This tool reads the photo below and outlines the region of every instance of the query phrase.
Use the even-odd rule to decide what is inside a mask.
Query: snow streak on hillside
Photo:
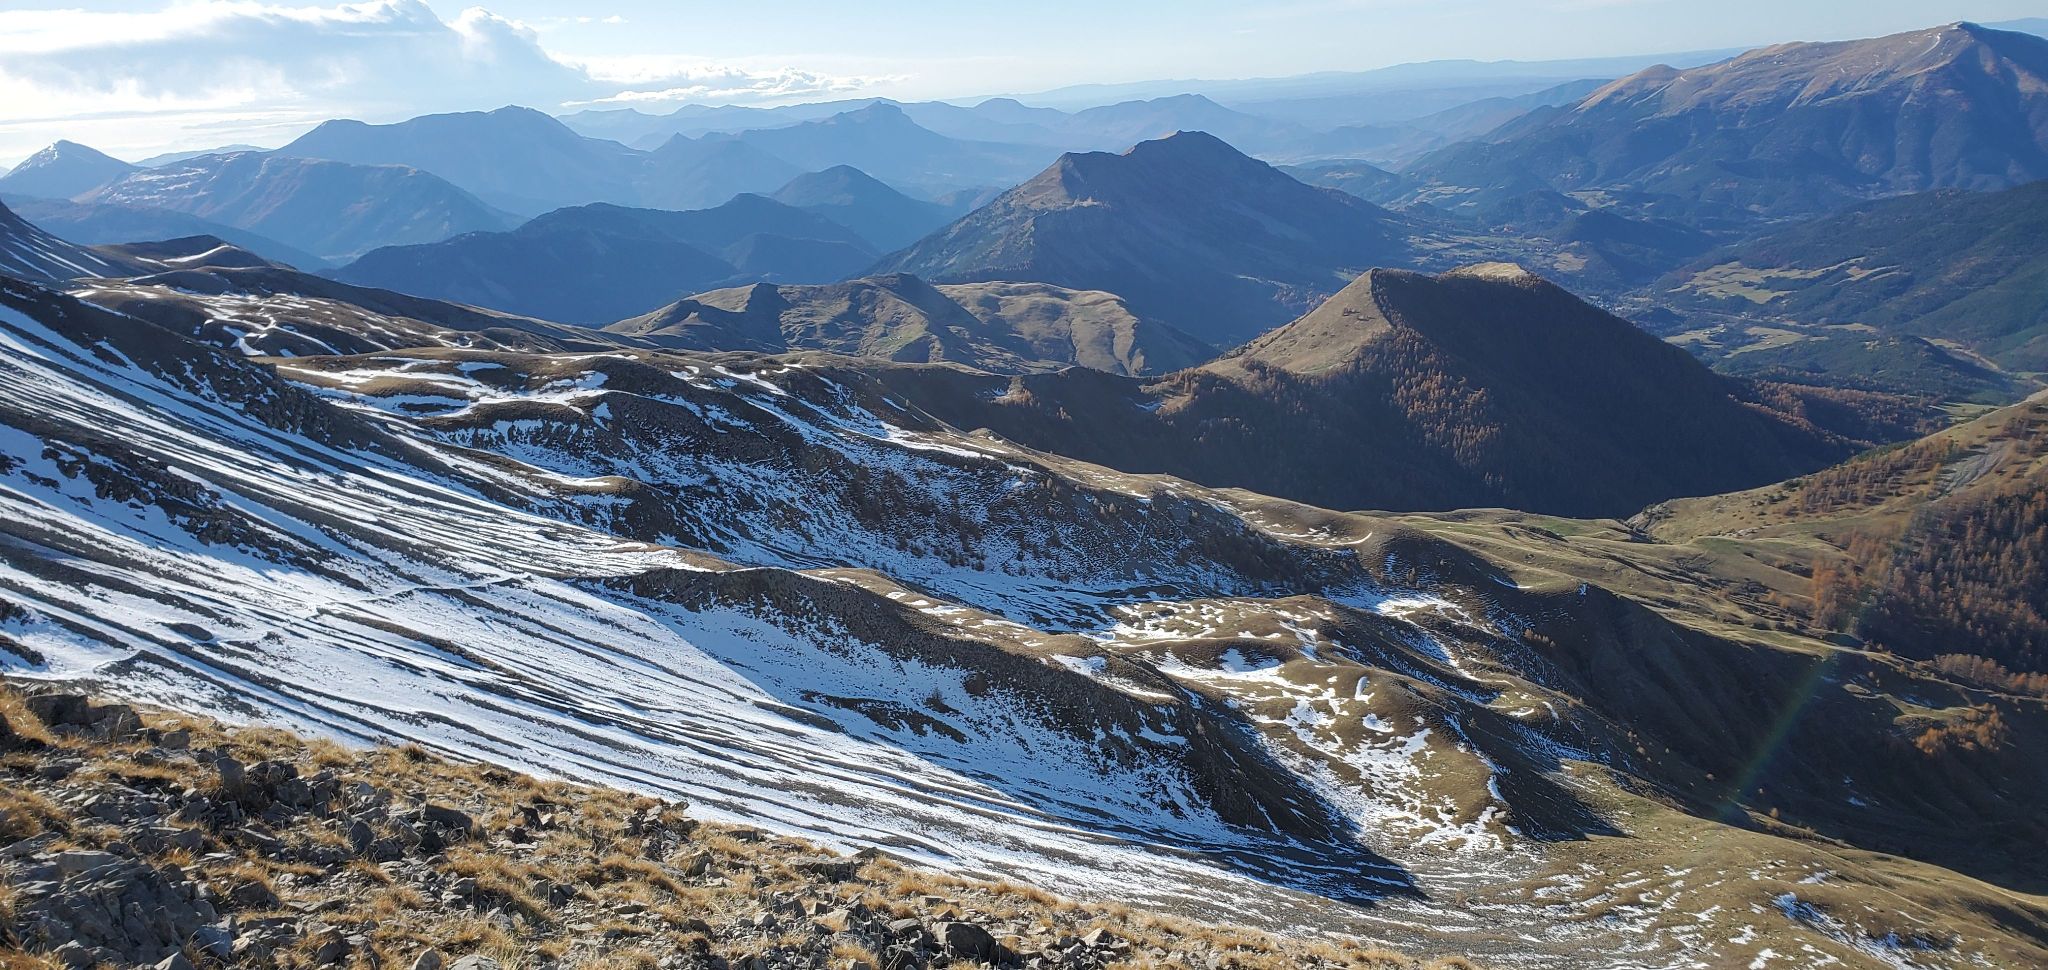
[[[1740,912],[1720,900],[1798,883],[1813,871],[1792,853],[1739,871],[1603,859],[1615,799],[1595,765],[1638,773],[1620,727],[1527,634],[1554,624],[1663,623],[1578,581],[1534,590],[1466,551],[1401,526],[1081,465],[940,425],[858,370],[769,358],[650,351],[516,352],[496,343],[247,361],[305,309],[237,296],[191,331],[214,347],[23,284],[0,279],[0,662],[14,675],[83,681],[142,700],[360,739],[415,740],[461,756],[688,799],[701,814],[1090,896],[1144,900],[1210,917],[1383,938],[1526,966],[1683,966],[1701,954],[1790,952],[1785,932],[1827,954],[1908,923],[1892,913],[1787,923],[1766,897]],[[278,313],[268,337],[245,324]]]
[[[8,616],[3,630],[30,655],[12,662],[39,676],[98,679],[129,695],[361,737],[414,738],[463,755],[686,797],[707,811],[845,844],[881,844],[909,856],[993,872],[1024,869],[1072,890],[1159,895],[1243,879],[1198,858],[1201,853],[1247,860],[1307,856],[1287,835],[1223,820],[1186,705],[1129,704],[1055,662],[1029,661],[1029,676],[960,663],[974,651],[1001,652],[903,604],[848,583],[778,571],[748,570],[537,516],[487,496],[507,473],[545,478],[557,471],[497,465],[487,470],[435,441],[397,438],[345,421],[284,431],[216,380],[240,365],[168,340],[148,367],[129,356],[149,336],[110,325],[108,337],[83,347],[15,309],[0,312],[4,546],[0,586],[29,609]],[[866,610],[948,646],[925,657],[863,638],[821,604],[851,596]],[[1293,878],[1339,891],[1362,876],[1399,886],[1399,872],[1357,853]],[[1029,690],[1091,693],[1097,721],[1042,704]]]

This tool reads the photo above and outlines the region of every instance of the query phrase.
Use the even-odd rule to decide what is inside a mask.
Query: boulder
[[[243,790],[247,783],[247,770],[237,759],[223,756],[215,760],[214,765],[221,790],[230,793],[237,793]]]
[[[992,962],[998,959],[1000,949],[992,934],[981,927],[971,923],[960,921],[945,921],[934,924],[932,929],[935,939],[944,952],[952,957]]]
[[[31,713],[51,729],[91,734],[102,737],[122,737],[142,731],[142,720],[131,706],[123,704],[94,705],[84,694],[50,693],[30,696],[25,702]]]
[[[51,878],[17,885],[13,903],[15,933],[20,943],[32,950],[61,949],[58,960],[74,965],[79,957],[85,964],[154,965],[181,951],[184,945],[220,919],[216,909],[202,897],[198,886],[174,865],[161,868],[104,852],[61,852],[41,867]]]
[[[468,814],[454,808],[428,802],[421,810],[422,820],[429,824],[466,834],[473,830],[474,822]]]
[[[261,882],[250,880],[238,884],[229,890],[225,900],[229,906],[238,909],[274,909],[281,905],[281,900],[275,892]]]

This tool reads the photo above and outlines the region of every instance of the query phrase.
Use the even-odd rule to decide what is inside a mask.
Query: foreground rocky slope
[[[51,692],[19,693],[9,684],[0,695],[0,961],[15,968],[120,965],[275,967],[632,967],[919,968],[929,966],[1068,968],[1172,966],[1416,968],[1419,963],[1389,951],[1298,940],[1135,913],[1124,906],[1069,903],[1017,884],[962,881],[902,866],[871,850],[848,856],[748,828],[701,823],[683,805],[445,760],[417,747],[352,749],[268,729],[231,729],[209,720]],[[1469,964],[1449,958],[1428,964],[1445,970]]]

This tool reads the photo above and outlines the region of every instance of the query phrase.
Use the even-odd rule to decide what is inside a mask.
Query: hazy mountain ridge
[[[81,202],[144,206],[181,212],[262,234],[328,259],[348,258],[380,246],[439,240],[464,232],[502,228],[509,223],[507,216],[431,173],[397,166],[376,166],[257,153],[202,157],[135,172],[78,198]]]
[[[913,199],[851,165],[838,165],[822,170],[797,176],[771,194],[772,199],[822,216],[855,231],[878,252],[890,252],[910,244],[947,223],[959,214],[943,204]]]
[[[1637,207],[1673,209],[1719,219],[1816,214],[1871,197],[1942,188],[1997,189],[2048,176],[2048,39],[1958,24],[1869,40],[1786,44],[1754,50],[1726,62],[1683,70],[1655,67],[1613,82],[1573,106],[1537,110],[1475,141],[1438,150],[1404,172],[1429,186],[1417,198],[1484,203],[1489,194],[1538,187],[1642,194]]]
[[[742,279],[826,282],[852,275],[874,260],[874,251],[853,231],[825,217],[756,195],[741,195],[716,208],[678,212],[596,204],[554,210],[506,232],[468,234],[436,243],[376,250],[335,272],[338,279],[584,325],[600,325],[648,311],[693,292]]]

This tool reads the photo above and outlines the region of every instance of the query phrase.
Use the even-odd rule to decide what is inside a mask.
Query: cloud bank
[[[150,11],[0,10],[0,159],[24,156],[59,136],[85,141],[116,153],[202,146],[224,140],[280,141],[313,122],[331,117],[389,120],[421,113],[523,104],[548,110],[575,105],[659,105],[690,100],[769,101],[856,90],[870,81],[790,68],[763,71],[670,57],[616,58],[582,62],[548,51],[533,27],[474,6],[445,21],[421,0],[376,0],[327,6],[289,6],[246,0],[184,0]],[[599,24],[620,19],[598,16],[575,19]]]

